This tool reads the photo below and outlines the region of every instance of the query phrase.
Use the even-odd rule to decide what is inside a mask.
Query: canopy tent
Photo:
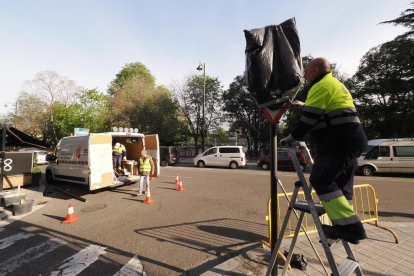
[[[17,129],[10,126],[7,130],[6,146],[14,146],[29,147],[48,148],[50,145],[47,144],[33,137],[32,137]]]

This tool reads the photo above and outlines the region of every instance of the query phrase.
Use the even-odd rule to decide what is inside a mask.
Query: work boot
[[[142,192],[140,190],[137,194],[137,196],[143,195],[142,194]]]
[[[326,225],[322,225],[323,230],[325,235],[328,239],[342,239],[350,243],[355,244],[359,244],[359,241],[367,238],[367,236],[364,230],[360,230],[352,229],[354,225],[345,225],[347,226],[338,225],[330,226]]]

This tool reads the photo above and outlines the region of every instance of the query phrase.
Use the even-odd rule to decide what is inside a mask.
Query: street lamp
[[[205,95],[206,83],[205,66],[205,62],[203,65],[200,61],[198,66],[197,69],[199,71],[203,70],[203,116],[201,128],[202,142],[202,153],[204,150],[205,143],[204,138],[204,133],[205,115]]]

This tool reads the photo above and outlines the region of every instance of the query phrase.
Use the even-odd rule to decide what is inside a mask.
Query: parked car
[[[229,167],[232,169],[236,169],[241,166],[245,166],[246,164],[245,152],[242,146],[217,146],[211,148],[204,152],[198,155],[194,159],[194,165],[198,166],[198,167],[202,168],[206,166],[216,166]]]
[[[174,165],[174,164],[179,162],[179,151],[177,147],[173,146],[160,146],[160,165],[164,167],[170,165]]]
[[[289,152],[287,151],[278,151],[277,154],[277,165],[278,169],[294,169],[293,161],[292,160]],[[266,170],[270,169],[270,156],[267,156],[257,161],[258,165],[258,166],[265,170]],[[307,162],[304,156],[301,152],[297,152],[296,154],[302,171],[304,171],[306,167],[307,163]]]
[[[37,164],[47,164],[50,162],[48,162],[46,157],[48,153],[46,150],[33,149],[29,148],[23,148],[25,149],[20,149],[19,152],[33,152],[35,160],[37,160]]]

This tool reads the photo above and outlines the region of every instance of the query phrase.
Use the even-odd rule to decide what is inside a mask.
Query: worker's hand
[[[123,158],[123,160],[127,160],[125,155]]]
[[[296,141],[291,135],[288,136],[280,140],[280,144],[283,145],[289,144],[290,143]]]

